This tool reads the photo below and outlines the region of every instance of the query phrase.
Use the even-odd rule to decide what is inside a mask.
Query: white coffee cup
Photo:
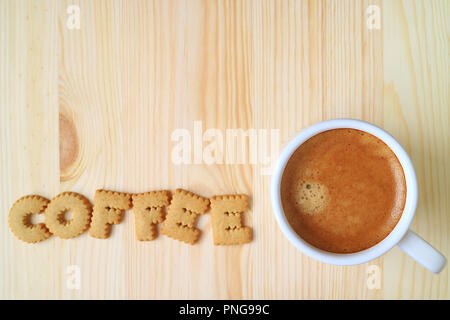
[[[399,143],[390,135],[379,127],[363,121],[350,119],[336,119],[315,124],[299,133],[282,151],[272,174],[271,189],[271,200],[275,216],[279,226],[290,242],[306,255],[323,262],[336,265],[355,265],[367,262],[379,257],[396,245],[418,262],[431,271],[437,274],[446,266],[446,258],[439,252],[419,236],[409,229],[410,224],[414,216],[417,203],[417,182],[415,172],[409,156]],[[407,190],[404,209],[401,217],[396,226],[384,240],[369,248],[356,253],[342,254],[328,252],[315,247],[304,240],[293,230],[284,214],[280,194],[280,185],[284,170],[289,159],[296,149],[307,140],[315,135],[328,130],[341,128],[348,128],[360,130],[373,135],[387,144],[397,157],[403,169],[405,177]]]

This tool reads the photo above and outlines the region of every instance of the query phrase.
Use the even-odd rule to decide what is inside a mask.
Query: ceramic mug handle
[[[419,263],[437,275],[445,266],[447,262],[445,257],[438,251],[410,229],[406,234],[398,244],[398,245],[402,250]]]

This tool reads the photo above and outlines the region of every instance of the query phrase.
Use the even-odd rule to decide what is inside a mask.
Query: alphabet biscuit
[[[170,197],[170,191],[154,191],[137,194],[133,194],[132,197],[133,210],[135,214],[135,220],[136,236],[139,241],[148,241],[153,240],[157,237],[156,224],[161,223],[164,219],[164,214],[163,207],[168,206]]]
[[[197,215],[206,213],[208,209],[209,203],[208,199],[182,189],[177,189],[174,194],[168,209],[166,220],[162,223],[161,233],[172,238],[186,243],[193,244],[197,241],[200,234],[200,230],[194,227],[196,221]]]
[[[166,190],[132,194],[106,190],[96,190],[93,207],[87,198],[77,193],[71,192],[63,192],[50,201],[43,197],[36,195],[28,195],[17,200],[10,209],[8,220],[12,232],[21,240],[31,243],[42,241],[54,234],[59,237],[67,239],[76,237],[85,231],[90,227],[90,236],[97,238],[104,239],[109,237],[113,224],[119,224],[122,220],[124,211],[134,207],[136,234],[137,239],[141,241],[153,241],[157,236],[156,224],[162,222],[161,233],[171,238],[191,244],[195,243],[199,238],[200,230],[195,227],[197,216],[206,213],[211,205],[211,218],[214,245],[230,245],[250,242],[252,238],[252,229],[243,225],[241,217],[242,213],[248,210],[248,195],[228,195],[216,196],[210,199],[205,198],[183,189],[177,189],[170,202],[170,192]],[[45,223],[32,224],[31,215],[44,213]],[[73,211],[73,218],[66,220],[65,215],[69,211]],[[166,218],[163,210],[168,205]]]
[[[126,210],[131,209],[132,205],[132,199],[130,194],[106,190],[97,190],[94,197],[94,205],[92,215],[92,219],[90,231],[90,235],[95,238],[103,239],[108,238],[111,232],[112,224],[118,224],[122,221],[123,215],[123,211]]]
[[[45,223],[51,233],[61,238],[67,239],[76,237],[88,229],[91,221],[92,210],[92,206],[88,199],[78,193],[70,192],[64,192],[52,199],[45,211]],[[74,214],[71,220],[65,220],[64,215],[69,209]]]
[[[247,195],[224,195],[222,196],[216,196],[210,199],[211,205],[211,216],[213,236],[213,241],[215,245],[227,245],[242,244],[250,242],[252,238],[252,229],[242,225],[242,220],[241,213],[248,211],[248,199]]]
[[[42,241],[50,237],[51,234],[44,223],[31,224],[31,214],[42,214],[49,203],[49,200],[43,197],[36,195],[29,195],[21,198],[16,201],[11,208],[9,213],[8,220],[9,225],[13,233],[21,240],[30,243],[34,243]]]

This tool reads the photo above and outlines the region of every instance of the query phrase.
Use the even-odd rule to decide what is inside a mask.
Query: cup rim
[[[310,257],[323,262],[336,265],[355,265],[367,262],[377,258],[385,253],[393,247],[401,240],[408,230],[415,213],[417,202],[417,181],[413,165],[407,153],[399,143],[388,133],[379,127],[370,123],[361,120],[349,119],[334,119],[320,122],[312,125],[298,133],[283,149],[280,154],[272,175],[270,188],[271,200],[273,211],[278,224],[283,233],[294,246],[302,252]],[[401,217],[392,231],[381,241],[375,245],[367,249],[353,253],[333,253],[315,247],[304,240],[293,230],[284,214],[281,202],[280,189],[283,173],[288,161],[296,149],[308,139],[322,132],[334,129],[340,129],[342,128],[357,129],[373,135],[384,142],[394,153],[397,157],[402,167],[405,176],[406,186],[406,197],[404,209]]]

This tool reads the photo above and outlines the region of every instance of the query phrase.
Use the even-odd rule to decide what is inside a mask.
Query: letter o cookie
[[[64,192],[52,199],[45,211],[45,223],[51,233],[61,238],[67,239],[76,237],[78,236],[88,229],[91,221],[92,211],[92,206],[88,199],[78,193],[70,192]],[[69,210],[73,212],[72,219],[68,220],[65,220],[64,215]]]
[[[52,235],[44,223],[34,224],[31,223],[31,214],[42,214],[49,203],[49,200],[43,197],[36,195],[28,195],[19,199],[14,203],[9,212],[8,221],[10,227],[15,236],[21,240],[30,243],[34,243],[42,241],[50,237]]]

